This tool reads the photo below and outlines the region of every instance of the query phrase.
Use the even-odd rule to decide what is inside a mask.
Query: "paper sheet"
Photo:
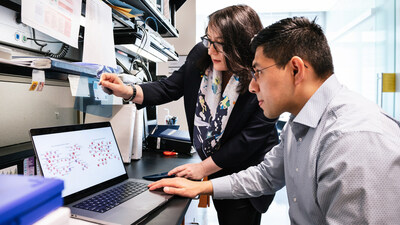
[[[29,88],[29,91],[42,91],[45,84],[45,72],[43,70],[39,70],[33,69],[32,72],[32,80],[31,84]]]
[[[69,75],[68,77],[70,85],[71,95],[77,97],[90,97],[89,84],[88,78],[86,77],[73,75]]]
[[[80,24],[81,6],[83,1],[79,0],[60,0],[56,1],[42,0],[21,0],[21,14],[22,22],[73,47],[78,48],[78,39]]]
[[[101,1],[97,0],[87,0],[86,5],[84,45],[83,52],[83,62],[92,63],[109,66],[116,68],[116,64],[114,42],[113,33],[112,12],[111,8]]]
[[[105,93],[102,89],[100,85],[95,81],[94,83],[93,81],[93,89],[95,97],[95,100],[107,100],[107,95],[109,95]]]

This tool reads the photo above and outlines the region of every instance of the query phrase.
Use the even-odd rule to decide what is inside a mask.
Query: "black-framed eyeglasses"
[[[259,75],[262,71],[277,65],[277,63],[272,65],[271,65],[261,69],[257,69],[253,68],[253,70],[251,71],[252,79],[253,77],[256,82],[258,78],[259,80]],[[309,67],[305,64],[304,63],[305,68],[307,68]]]
[[[206,35],[201,37],[202,42],[205,47],[210,48],[212,44],[213,45],[215,50],[218,52],[223,52],[223,49],[224,43],[213,41],[211,41]]]

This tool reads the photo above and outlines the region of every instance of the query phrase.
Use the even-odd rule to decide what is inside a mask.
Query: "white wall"
[[[187,55],[196,43],[196,0],[187,0],[181,7],[177,12],[176,17],[176,27],[179,32],[179,38],[166,38],[166,41],[174,45],[176,52],[180,55]],[[184,109],[184,105],[183,98],[176,101],[161,105],[159,105],[158,110],[158,124],[165,124],[165,117],[168,113],[163,109],[165,108],[169,109],[170,115],[179,117],[178,118],[177,124],[179,124],[181,130],[188,130],[187,125],[186,119],[186,115]],[[157,63],[157,75],[168,75],[168,68],[169,62],[165,63]]]
[[[179,38],[166,38],[166,41],[174,45],[176,52],[180,55],[187,55],[196,43],[196,0],[186,0],[186,1],[177,12],[176,17],[176,27],[179,32]]]
[[[28,91],[33,78],[16,76],[0,75],[0,103],[1,107],[0,114],[0,147],[17,144],[30,141],[29,133],[29,129],[37,127],[48,127],[75,124],[77,123],[77,115],[74,109],[74,97],[72,97],[68,83],[63,81],[57,81],[46,78],[46,84],[42,91]]]

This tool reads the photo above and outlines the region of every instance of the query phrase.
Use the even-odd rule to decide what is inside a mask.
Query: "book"
[[[48,57],[36,57],[18,56],[13,56],[11,60],[13,62],[21,65],[35,68],[40,69],[46,69],[51,68],[52,63],[52,59]]]
[[[12,56],[12,50],[8,48],[6,48],[2,46],[0,46],[0,58],[3,59],[10,60]]]
[[[13,64],[22,66],[31,67],[37,69],[49,69],[61,72],[72,74],[76,74],[80,75],[83,74],[91,76],[97,76],[98,72],[96,68],[87,66],[81,63],[63,61],[63,60],[46,57],[24,56],[12,56],[14,57],[10,60],[10,64]]]

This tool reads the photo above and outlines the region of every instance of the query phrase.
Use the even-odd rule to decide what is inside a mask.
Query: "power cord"
[[[139,61],[135,61],[135,62],[138,67],[142,68],[146,75],[148,81],[151,81],[149,82],[153,81],[151,74],[147,67],[141,62]]]
[[[59,59],[64,58],[67,53],[68,53],[70,46],[60,41],[49,41],[38,39],[36,38],[36,34],[35,29],[32,28],[32,34],[33,38],[27,38],[27,40],[33,40],[36,45],[40,46],[40,52],[42,52],[47,56],[52,57],[50,58],[55,58]],[[57,53],[52,53],[50,50],[46,52],[43,52],[43,48],[49,43],[63,43],[63,44],[60,49]],[[42,44],[38,42],[47,42],[43,44]]]
[[[40,46],[40,51],[42,52],[43,47],[47,46],[47,44],[42,44],[38,43],[38,39],[37,41],[36,36],[35,29],[32,28],[32,30],[33,38],[26,38],[29,40],[33,40],[35,43],[36,44],[39,46]]]
[[[52,58],[60,59],[66,57],[64,56],[68,53],[70,46],[64,43],[63,44],[60,50],[55,54],[53,53],[49,50],[46,54],[48,56]]]

